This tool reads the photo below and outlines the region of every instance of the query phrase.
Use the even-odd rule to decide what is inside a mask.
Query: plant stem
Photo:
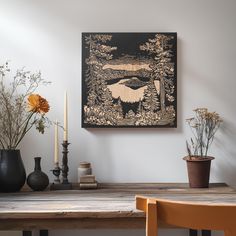
[[[1,139],[0,142],[3,150],[4,149],[5,149],[4,143],[3,143]]]
[[[28,125],[30,120],[34,113],[35,112],[31,112],[28,117],[28,119],[26,119],[26,123],[24,127],[22,133],[21,131],[21,136],[20,137],[14,146],[14,148],[16,148],[23,138],[28,131],[27,130]]]

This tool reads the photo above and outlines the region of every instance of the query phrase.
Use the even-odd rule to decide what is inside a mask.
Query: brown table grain
[[[50,191],[38,192],[24,191],[17,193],[0,193],[0,230],[22,230],[45,229],[96,229],[101,228],[124,229],[145,228],[145,214],[135,208],[135,195],[147,195],[160,198],[170,199],[174,199],[182,201],[204,202],[209,204],[236,204],[236,192],[233,188],[221,183],[211,184],[209,189],[190,189],[187,184],[175,183],[140,183],[116,184],[99,184],[99,189],[93,190],[76,190],[77,185],[74,185],[75,190],[61,191]],[[161,225],[161,227],[170,227],[166,225]]]

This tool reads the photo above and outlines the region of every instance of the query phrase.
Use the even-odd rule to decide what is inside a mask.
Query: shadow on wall
[[[226,120],[224,120],[221,127],[221,135],[215,138],[215,143],[217,147],[218,151],[219,150],[217,155],[222,155],[220,156],[216,156],[216,158],[219,164],[216,168],[215,173],[216,171],[216,176],[224,181],[228,184],[234,186],[236,186],[236,149],[234,148],[229,149],[229,141],[234,142],[235,142],[236,132],[236,125]]]
[[[177,35],[177,130],[179,133],[183,132],[183,110],[183,70],[184,72],[183,64],[184,66],[183,59],[183,55],[186,53],[183,53],[182,42],[183,41],[179,38],[182,37],[178,35],[178,32]]]
[[[101,172],[106,176],[110,176],[110,177],[109,181],[113,181],[112,177],[113,175],[113,168],[111,168],[115,165],[112,163],[113,159],[111,157],[112,153],[110,140],[112,136],[104,136],[100,134],[102,133],[97,133],[95,134],[96,138],[96,143],[94,143],[92,148],[90,145],[84,145],[83,156],[83,161],[86,161],[91,162],[93,174],[97,177],[98,177],[97,172],[97,168]],[[103,182],[102,180],[98,179],[96,180],[99,182]]]

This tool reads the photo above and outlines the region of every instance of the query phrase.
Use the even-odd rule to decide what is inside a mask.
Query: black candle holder
[[[70,143],[67,141],[63,141],[62,145],[63,147],[63,152],[62,150],[63,155],[62,162],[62,168],[60,168],[58,164],[56,165],[55,169],[52,170],[53,173],[56,177],[53,184],[51,184],[50,189],[51,190],[68,190],[72,189],[72,185],[73,184],[69,183],[67,176],[68,177],[69,168],[68,165],[68,147]],[[62,172],[62,181],[61,183],[59,177]]]
[[[70,143],[67,142],[69,141],[63,141],[62,145],[63,147],[63,152],[62,150],[63,155],[62,162],[62,184],[69,184],[67,176],[68,176],[69,169],[68,164],[68,147]]]
[[[54,176],[55,176],[54,183],[55,184],[60,184],[60,180],[59,177],[61,172],[61,168],[59,167],[59,163],[54,164],[56,165],[54,169],[52,170],[50,171],[52,171]]]

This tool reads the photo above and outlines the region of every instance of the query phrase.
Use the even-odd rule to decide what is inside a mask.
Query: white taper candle
[[[59,163],[59,152],[58,137],[58,122],[56,119],[55,124],[55,130],[54,145],[54,161],[55,165],[57,163]]]
[[[68,105],[67,96],[67,92],[65,92],[64,99],[64,139],[62,140],[67,141],[68,141]]]

